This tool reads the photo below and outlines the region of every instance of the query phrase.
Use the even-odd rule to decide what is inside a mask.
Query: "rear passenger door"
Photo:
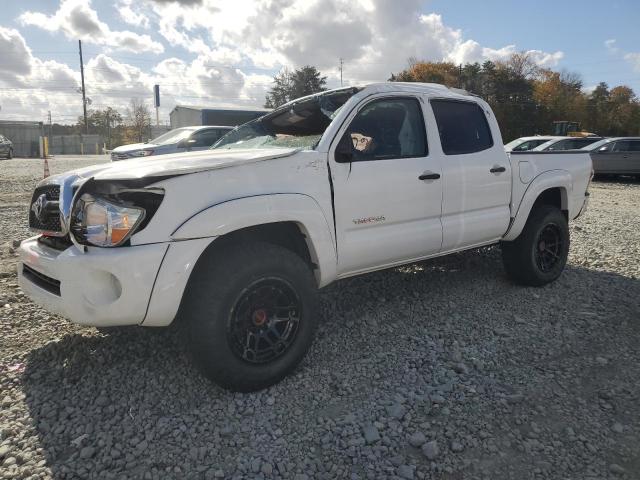
[[[442,215],[443,237],[442,252],[497,241],[506,231],[510,222],[511,167],[500,140],[494,141],[489,121],[494,125],[494,130],[498,131],[495,119],[490,118],[491,112],[475,102],[449,99],[432,99],[430,102],[440,138],[439,144],[433,145],[434,153],[441,157],[443,198]]]

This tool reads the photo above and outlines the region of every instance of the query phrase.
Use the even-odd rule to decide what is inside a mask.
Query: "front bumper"
[[[94,326],[113,326],[142,324],[146,326],[168,326],[176,315],[190,275],[201,254],[216,237],[116,248],[89,247],[85,254],[73,245],[62,252],[37,242],[39,237],[33,237],[22,242],[19,248],[18,281],[23,291],[35,302],[49,311],[63,316],[78,324]]]
[[[38,236],[22,241],[19,251],[18,278],[20,287],[33,301],[48,310],[68,318],[75,323],[85,325],[106,326],[140,324],[144,319],[156,276],[168,247],[167,243],[113,249],[89,248],[86,254],[73,245],[62,252],[37,242]],[[46,288],[59,282],[59,292],[54,288]]]

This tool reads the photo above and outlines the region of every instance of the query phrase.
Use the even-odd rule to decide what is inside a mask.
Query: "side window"
[[[353,161],[359,161],[414,157],[422,157],[428,155],[425,127],[420,104],[416,98],[387,98],[371,101],[355,116],[346,133],[350,136],[353,147]]]
[[[526,141],[514,148],[513,147],[513,151],[527,151],[533,148],[535,148],[534,141]]]
[[[546,149],[549,151],[562,151],[566,150],[570,148],[570,140],[561,140],[551,145]]]
[[[217,129],[210,129],[206,130],[195,132],[190,138],[196,142],[191,145],[197,147],[208,147],[214,144],[220,136]]]
[[[572,140],[569,145],[568,149],[579,149],[593,142],[589,140],[583,140],[579,139],[581,140]]]
[[[613,150],[615,152],[628,152],[630,149],[630,141],[616,141]]]
[[[615,142],[610,142],[600,147],[597,151],[600,152],[609,152],[613,151],[614,145],[615,147]]]
[[[431,104],[436,120],[440,137],[442,148],[445,155],[453,155],[477,152],[491,148],[493,144],[491,133],[485,114],[479,105],[473,102],[449,100],[431,100]]]
[[[629,144],[629,151],[636,152],[640,152],[640,141],[630,141]]]

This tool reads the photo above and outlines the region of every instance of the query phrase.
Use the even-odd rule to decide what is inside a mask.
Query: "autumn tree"
[[[314,66],[305,66],[292,72],[286,68],[274,77],[273,85],[266,96],[265,105],[266,108],[275,108],[294,99],[322,91],[326,90],[326,76],[321,76],[321,74]]]
[[[423,82],[435,82],[451,87],[459,86],[484,98],[491,106],[500,125],[503,139],[506,142],[518,137],[536,134],[548,134],[552,132],[553,121],[559,120],[578,121],[582,129],[602,135],[640,135],[640,102],[631,89],[625,86],[618,86],[610,89],[605,83],[601,83],[590,93],[583,92],[583,84],[579,75],[565,71],[559,72],[539,66],[531,55],[525,52],[519,52],[502,61],[486,61],[482,64],[470,63],[462,66],[447,62],[437,62],[410,60],[406,69],[391,76],[390,81]]]

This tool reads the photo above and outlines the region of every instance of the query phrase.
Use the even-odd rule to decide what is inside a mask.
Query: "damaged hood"
[[[230,150],[232,149],[208,150],[149,157],[91,166],[72,172],[81,177],[86,178],[93,177],[97,180],[119,180],[174,176],[241,165],[289,156],[300,150],[296,148],[269,148],[263,149]]]

